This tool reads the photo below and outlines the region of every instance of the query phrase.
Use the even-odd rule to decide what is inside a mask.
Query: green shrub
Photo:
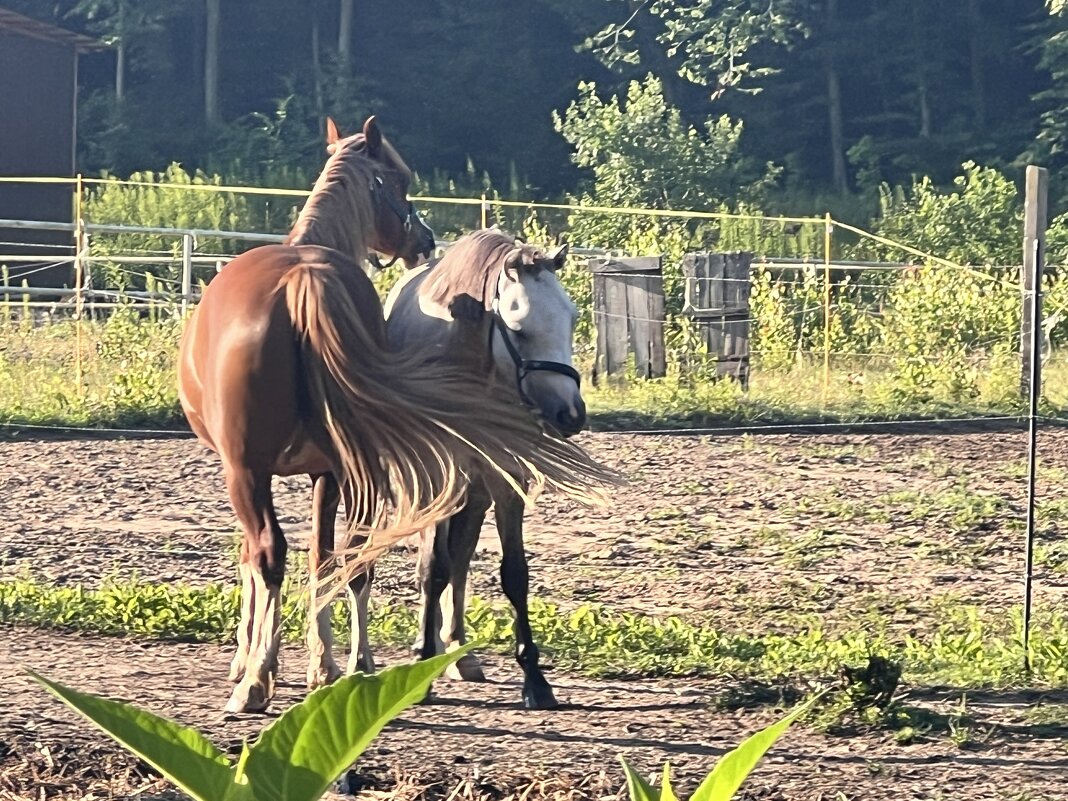
[[[191,174],[177,164],[173,164],[159,174],[151,171],[135,172],[129,178],[130,184],[106,175],[103,183],[91,185],[85,195],[83,213],[89,223],[147,227],[249,231],[256,231],[258,227],[246,198],[234,193],[193,189],[188,187],[224,185],[220,175],[209,176],[198,170]],[[95,234],[90,238],[90,254],[95,257],[115,255],[170,255],[176,260],[170,264],[135,264],[107,261],[94,263],[94,271],[104,271],[103,281],[94,280],[94,285],[113,288],[146,289],[145,274],[149,273],[167,282],[172,291],[178,292],[181,273],[179,260],[182,247],[181,238],[174,235],[131,233]],[[248,247],[248,242],[206,238],[196,243],[199,253],[236,253]]]
[[[1017,265],[1021,257],[1022,207],[1016,187],[1012,181],[994,169],[981,167],[970,161],[963,164],[963,174],[954,179],[953,191],[945,192],[938,189],[927,176],[917,180],[908,188],[883,184],[880,190],[880,213],[874,222],[873,233],[959,264],[986,265]],[[850,250],[851,257],[890,261],[906,260],[910,257],[897,248],[865,239]]]

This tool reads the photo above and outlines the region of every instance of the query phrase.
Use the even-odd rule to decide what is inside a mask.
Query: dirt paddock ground
[[[787,631],[808,615],[831,633],[875,612],[894,630],[920,631],[941,610],[958,603],[1006,612],[1021,600],[1024,433],[1016,430],[965,433],[888,431],[884,426],[868,433],[675,435],[586,434],[580,439],[596,456],[624,471],[631,483],[615,493],[611,509],[585,509],[547,495],[527,517],[532,594],[570,610],[586,602],[648,615],[674,614],[728,630]],[[601,798],[620,793],[619,754],[648,771],[670,758],[681,789],[689,790],[723,752],[777,716],[769,707],[730,709],[717,702],[735,686],[732,677],[672,679],[592,679],[548,666],[562,709],[534,713],[521,708],[518,667],[502,656],[486,652],[487,685],[439,681],[433,700],[402,715],[376,742],[352,774],[353,790],[397,798]],[[29,575],[45,583],[94,585],[135,575],[157,582],[233,582],[236,528],[215,458],[190,439],[111,440],[14,437],[0,441],[0,491],[7,525],[0,532],[0,579]],[[100,637],[8,625],[0,630],[0,799],[99,798],[158,795],[165,785],[29,682],[22,669],[29,666],[74,687],[137,703],[208,731],[216,742],[234,750],[263,725],[263,717],[222,718],[230,646]],[[963,745],[941,735],[903,746],[881,729],[829,734],[795,726],[752,776],[742,796],[753,799],[1061,799],[1068,797],[1068,718],[1037,723],[1030,709],[1068,710],[1068,690],[1037,689],[968,691],[968,709],[980,734]],[[1042,556],[1036,567],[1036,600],[1043,606],[1063,609],[1068,591],[1068,553],[1062,550],[1059,500],[1068,486],[1068,430],[1041,435]],[[305,547],[310,495],[307,479],[275,480],[279,517],[295,552]],[[374,595],[415,605],[411,555],[402,548],[384,558]],[[490,522],[472,568],[472,593],[498,601],[498,545]],[[284,648],[279,709],[301,697],[305,656],[300,645]],[[905,686],[908,702],[945,713],[961,702],[959,690]],[[398,649],[377,648],[380,665],[409,658]]]

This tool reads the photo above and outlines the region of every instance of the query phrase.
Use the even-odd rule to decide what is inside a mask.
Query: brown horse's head
[[[371,164],[370,188],[374,206],[374,236],[368,243],[371,249],[397,260],[402,259],[408,267],[414,266],[422,255],[428,256],[434,251],[435,239],[433,231],[422,219],[407,195],[412,179],[412,173],[394,148],[383,136],[375,117],[371,116],[366,120],[361,133],[342,138],[332,118],[327,120],[327,151],[333,155],[351,149],[358,149]]]

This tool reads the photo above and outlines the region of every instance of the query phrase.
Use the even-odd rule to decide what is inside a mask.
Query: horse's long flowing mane
[[[450,308],[454,301],[464,295],[483,304],[486,310],[492,310],[500,274],[510,253],[519,248],[523,265],[532,265],[545,256],[536,247],[519,242],[515,237],[497,229],[483,229],[463,237],[447,250],[441,259],[431,270],[419,290],[421,297],[446,309]]]
[[[374,162],[368,154],[363,134],[357,134],[342,142],[328,159],[286,240],[291,245],[314,244],[332,248],[346,254],[360,263],[367,257],[370,247],[369,237],[374,230],[374,200],[372,188],[374,177]],[[386,161],[393,167],[411,175],[410,171],[391,144],[384,139],[381,146]]]

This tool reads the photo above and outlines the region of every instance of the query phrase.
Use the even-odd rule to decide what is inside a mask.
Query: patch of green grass
[[[995,525],[1006,514],[1008,502],[1000,496],[970,488],[965,480],[960,480],[951,487],[936,491],[908,490],[891,493],[878,499],[877,504],[884,505],[900,516],[912,521],[922,520],[939,523],[955,534],[963,534]]]
[[[109,425],[166,427],[181,426],[174,373],[181,322],[168,312],[144,320],[128,310],[120,310],[102,322],[83,321],[80,347],[74,322],[59,321],[36,327],[0,318],[0,419],[2,423],[83,426]],[[1018,412],[1018,408],[1005,402],[932,397],[919,400],[879,389],[895,378],[889,373],[868,369],[863,389],[851,381],[856,366],[836,363],[826,393],[819,364],[807,362],[788,370],[753,369],[748,393],[731,380],[714,381],[699,367],[685,376],[674,362],[667,377],[648,381],[622,378],[583,388],[592,425],[596,429],[716,427],[726,425],[791,424],[957,418]],[[75,378],[75,364],[79,351],[83,370],[81,386]],[[815,458],[836,458],[830,451]]]
[[[1054,573],[1061,575],[1068,574],[1068,544],[1063,541],[1058,541],[1049,544],[1037,543],[1034,548],[1034,562],[1036,566],[1045,568]]]
[[[822,443],[802,443],[797,452],[812,460],[832,461],[842,463],[855,463],[873,457],[877,451],[872,445],[849,443],[842,445],[829,445]]]
[[[176,318],[141,319],[131,310],[119,310],[104,322],[83,321],[80,346],[76,328],[72,321],[55,322],[37,328],[11,323],[0,325],[0,423],[57,426],[185,427],[178,401],[174,367],[181,325]],[[81,354],[82,382],[77,381],[77,354]]]
[[[1030,724],[1038,726],[1047,726],[1068,728],[1068,704],[1040,704],[1027,707],[1022,712],[1024,719]]]
[[[830,635],[817,626],[779,634],[766,634],[747,625],[734,632],[706,625],[698,619],[645,616],[586,605],[569,612],[542,601],[531,605],[531,618],[536,637],[555,667],[593,676],[724,676],[769,682],[811,682],[835,675],[842,664],[863,662],[874,653],[903,663],[905,680],[914,684],[943,684],[962,688],[1000,686],[1068,686],[1068,614],[1044,610],[1035,619],[1032,654],[1033,674],[1027,678],[1021,668],[1019,614],[982,616],[976,607],[961,608],[933,623],[930,633],[891,635],[877,625],[865,624]],[[197,588],[129,582],[112,584],[97,590],[50,587],[27,578],[0,583],[0,623],[43,626],[105,634],[219,642],[232,638],[238,615],[238,589],[211,585]],[[511,609],[473,600],[468,613],[469,635],[509,651],[514,643]],[[411,643],[417,626],[414,610],[389,604],[374,607],[371,630],[374,643],[401,645]],[[285,636],[291,641],[302,640],[306,604],[299,593],[289,592],[283,610]],[[347,639],[347,611],[334,616],[339,641]]]
[[[793,570],[802,570],[818,564],[836,554],[840,550],[849,546],[845,537],[832,529],[821,527],[815,527],[802,532],[765,528],[759,530],[757,537],[763,545],[779,550],[779,557],[783,565]]]

